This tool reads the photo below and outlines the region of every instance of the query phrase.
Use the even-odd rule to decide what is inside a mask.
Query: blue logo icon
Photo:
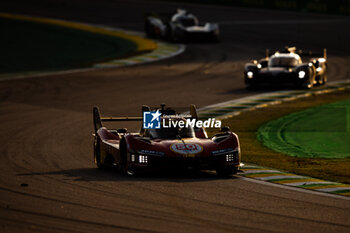
[[[152,112],[147,111],[143,112],[143,128],[146,129],[160,129],[161,125],[160,122],[160,118],[161,114],[158,109],[157,111],[150,111]]]

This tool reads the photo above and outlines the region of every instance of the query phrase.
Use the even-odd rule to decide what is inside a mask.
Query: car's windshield
[[[181,12],[176,14],[172,17],[172,22],[180,24],[185,27],[189,27],[198,25],[198,20],[194,15],[183,13],[185,12]]]
[[[268,67],[294,67],[298,65],[299,65],[299,60],[297,58],[293,57],[272,57],[269,61],[268,65],[270,66]]]
[[[179,19],[179,21],[182,25],[186,27],[195,26],[196,24],[196,20],[194,18],[190,17],[183,17]]]
[[[192,127],[185,127],[183,128],[177,127],[163,128],[163,127],[159,129],[148,129],[148,134],[150,138],[155,139],[167,139],[186,138],[192,138],[196,136]]]

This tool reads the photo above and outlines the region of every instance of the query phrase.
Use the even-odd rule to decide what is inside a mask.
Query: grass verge
[[[4,74],[13,73],[21,73],[50,71],[86,67],[92,66],[92,64],[150,51],[156,48],[156,44],[152,41],[136,36],[117,31],[113,31],[88,25],[59,20],[0,13],[0,26],[2,30],[0,41],[2,48],[0,55],[0,73]]]
[[[338,101],[350,99],[350,91],[346,90],[337,92],[319,95],[315,95],[297,100],[250,111],[244,112],[237,116],[224,120],[222,124],[228,126],[239,135],[242,153],[242,161],[248,162],[268,167],[279,169],[290,172],[313,177],[323,179],[350,184],[350,158],[341,158],[337,159],[331,158],[302,158],[289,156],[286,154],[272,150],[264,146],[262,142],[257,139],[257,132],[260,126],[268,122],[295,112],[301,111],[309,108],[323,105]],[[213,132],[208,133],[213,134]]]
[[[311,158],[315,157],[320,158],[350,158],[350,131],[348,130],[347,123],[350,122],[350,114],[347,114],[350,109],[350,100],[344,100],[308,109],[287,115],[276,120],[270,121],[259,128],[258,133],[258,138],[266,146],[274,150],[287,154],[291,156]]]

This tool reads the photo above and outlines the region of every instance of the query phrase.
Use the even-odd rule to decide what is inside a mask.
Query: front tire
[[[250,91],[254,91],[258,89],[258,86],[255,84],[250,83],[252,84],[246,84],[246,90]]]
[[[237,174],[238,168],[236,167],[220,167],[222,168],[217,168],[216,171],[217,175],[221,177],[228,177],[232,175]]]
[[[309,77],[307,81],[302,83],[301,86],[302,89],[312,89],[314,85],[314,78],[310,77]]]
[[[123,156],[122,167],[122,172],[124,175],[131,176],[135,175],[135,172],[131,169],[129,160],[130,156],[130,152],[129,151],[125,151],[127,152],[124,152]]]

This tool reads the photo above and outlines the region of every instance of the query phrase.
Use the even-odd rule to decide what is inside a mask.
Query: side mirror
[[[220,132],[229,132],[230,130],[231,129],[227,126],[223,126],[223,128],[222,126]]]
[[[118,134],[119,133],[123,133],[123,134],[127,133],[127,129],[125,128],[121,128],[117,129]]]

